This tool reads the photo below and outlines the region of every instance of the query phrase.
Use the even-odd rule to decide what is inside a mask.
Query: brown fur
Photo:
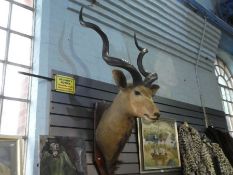
[[[111,175],[118,157],[129,137],[131,133],[133,126],[134,119],[137,117],[143,117],[146,115],[148,119],[154,120],[158,119],[159,109],[155,105],[153,101],[152,97],[158,88],[158,86],[150,88],[146,87],[143,85],[131,86],[127,86],[126,80],[124,74],[120,71],[114,69],[113,76],[117,85],[121,88],[110,107],[106,110],[103,114],[96,130],[96,142],[104,157],[105,161],[109,173]],[[140,93],[140,95],[137,94]]]

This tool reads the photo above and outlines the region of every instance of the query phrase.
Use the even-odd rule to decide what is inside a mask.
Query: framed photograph
[[[143,119],[138,119],[137,125],[138,125],[139,156],[140,162],[140,173],[163,172],[169,171],[180,170],[181,165],[180,160],[178,140],[177,127],[176,121],[172,119],[160,119],[154,122],[149,122]]]
[[[22,147],[21,149],[22,143],[22,138],[10,136],[0,136],[0,174],[5,175],[22,175]]]
[[[40,174],[43,175],[58,175],[56,174],[63,175],[86,175],[87,173],[86,156],[86,148],[85,141],[81,139],[73,137],[50,136],[40,136]]]

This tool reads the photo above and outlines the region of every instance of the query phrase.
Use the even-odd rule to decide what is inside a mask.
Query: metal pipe
[[[52,81],[55,79],[52,78],[43,76],[30,73],[24,72],[19,71],[18,73],[25,75],[34,77],[47,80],[48,81]]]
[[[203,29],[202,36],[199,47],[198,52],[197,58],[195,66],[196,84],[197,83],[199,93],[200,97],[200,100],[204,116],[205,127],[207,128],[208,126],[208,116],[207,116],[205,107],[203,97],[201,90],[200,84],[200,80],[198,74],[198,70],[200,58],[202,46],[205,35],[207,21],[206,16],[204,20],[204,25]]]

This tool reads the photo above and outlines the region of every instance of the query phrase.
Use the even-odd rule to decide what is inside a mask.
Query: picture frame
[[[139,152],[140,173],[164,172],[175,171],[180,171],[181,165],[179,147],[177,128],[177,124],[174,119],[166,118],[162,118],[154,122],[150,122],[144,119],[137,119],[138,134]]]
[[[5,136],[0,135],[0,174],[9,175],[13,175],[11,174],[18,175],[22,175],[23,170],[22,157],[22,144],[23,142],[22,137],[13,136],[9,136],[3,135]]]
[[[40,174],[43,175],[64,174],[75,175],[86,175],[87,173],[86,152],[86,144],[84,140],[80,138],[74,137],[41,135],[40,138],[40,147],[39,151],[40,157]]]

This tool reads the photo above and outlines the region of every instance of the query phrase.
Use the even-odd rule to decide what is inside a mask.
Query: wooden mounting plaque
[[[94,118],[94,138],[93,142],[94,148],[94,160],[97,170],[100,175],[109,175],[106,170],[104,158],[96,143],[95,132],[96,134],[96,129],[103,113],[109,105],[109,104],[103,101],[104,102],[99,102],[95,103]]]

